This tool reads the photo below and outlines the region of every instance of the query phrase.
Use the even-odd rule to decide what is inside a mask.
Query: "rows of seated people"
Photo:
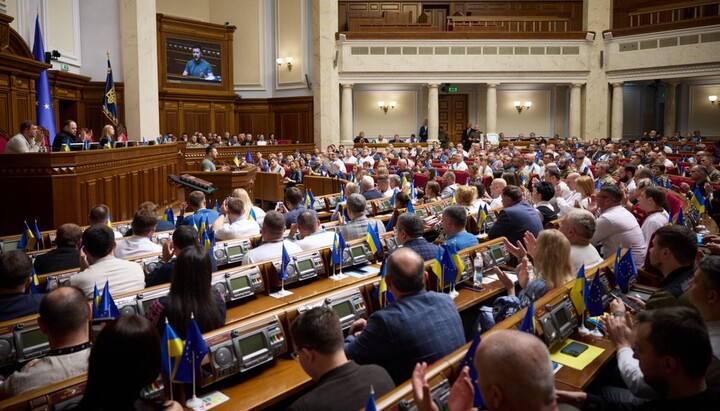
[[[488,165],[492,152],[480,150],[477,157],[458,146],[441,151],[453,159],[438,182],[433,176],[434,166],[405,170],[399,167],[418,167],[423,153],[416,153],[415,159],[399,158],[396,174],[384,173],[381,167],[374,167],[372,173],[358,172],[359,186],[347,184],[345,208],[337,211],[338,229],[348,241],[364,237],[369,224],[381,232],[385,230],[384,221],[373,222],[366,214],[368,199],[393,196],[399,199],[408,194],[408,200],[418,205],[445,197],[459,205],[446,207],[441,214],[442,235],[438,242],[462,250],[478,244],[478,238],[466,231],[468,210],[478,210],[485,205],[501,205],[497,219],[488,233],[489,238],[506,237],[506,249],[518,258],[518,289],[503,270],[496,273],[509,294],[496,302],[494,322],[506,318],[553,289],[572,280],[578,266],[590,267],[615,254],[619,248],[629,248],[636,265],[654,269],[659,289],[637,304],[651,309],[684,303],[688,294],[688,283],[696,270],[697,239],[692,230],[679,223],[669,200],[680,200],[675,210],[685,209],[688,216],[685,224],[696,224],[695,215],[703,214],[694,204],[704,205],[706,213],[713,209],[713,185],[708,183],[709,169],[701,162],[710,155],[702,152],[692,155],[701,163],[691,168],[691,181],[666,186],[650,166],[637,167],[628,162],[623,164],[613,145],[605,145],[606,157],[586,167],[585,150],[576,148],[573,164],[567,157],[546,147],[546,161],[539,161],[537,152],[531,151],[522,156],[510,145],[499,148],[497,154],[514,155],[507,164],[504,159],[501,177],[492,180],[488,194],[482,178],[472,180],[473,184],[457,184],[455,170],[462,171],[465,160],[474,159],[475,166]],[[246,253],[244,264],[278,257],[283,247],[291,253],[300,253],[303,240],[315,246],[330,247],[335,235],[324,235],[313,210],[308,210],[301,204],[304,197],[298,187],[289,187],[283,205],[264,214],[262,235],[263,245]],[[190,207],[194,214],[179,219],[179,225],[196,225],[201,215],[220,237],[224,231],[232,239],[236,229],[246,237],[251,203],[230,199],[220,207],[220,212],[207,209],[204,197],[200,192],[194,200],[192,193],[181,212]],[[399,265],[386,264],[389,278],[412,267],[418,253],[425,262],[435,257],[436,248],[423,239],[424,223],[411,213],[399,214],[397,234],[399,242],[417,253],[396,253]],[[383,340],[375,334],[388,327],[386,320],[378,316],[352,326],[345,352],[352,358],[374,358],[383,350],[371,345]],[[112,251],[107,249],[114,235],[107,227],[97,224],[84,232],[80,260],[93,261],[86,270],[105,261]],[[415,297],[418,291],[407,283],[392,291],[399,296],[393,305],[401,319],[414,309],[401,305],[405,293]],[[391,360],[384,356],[376,361],[387,370],[396,384],[408,379],[408,364],[402,364],[400,372],[388,365]],[[424,189],[411,190],[402,180],[416,182],[420,174],[428,177]],[[299,241],[283,240],[284,232],[295,224]],[[143,212],[138,212],[136,237],[148,238],[140,223]],[[696,199],[687,207],[684,196],[673,194],[675,187]],[[447,330],[445,343],[454,345],[453,330]],[[559,219],[559,230],[543,229]],[[104,234],[106,242],[103,249],[94,246]],[[709,252],[718,249],[711,243],[718,238],[709,236]],[[667,209],[673,213],[675,225],[663,227],[671,219]],[[659,159],[664,151],[657,147],[657,153]],[[620,183],[612,176],[616,169]],[[708,269],[710,277],[718,273]],[[592,178],[593,168],[598,178]]]

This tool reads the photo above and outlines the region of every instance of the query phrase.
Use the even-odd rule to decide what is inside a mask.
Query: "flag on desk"
[[[164,214],[164,219],[171,222],[171,223],[175,224],[175,219],[173,209],[170,207],[166,207]]]
[[[525,315],[518,329],[521,332],[526,332],[531,334],[535,334],[534,313],[534,300],[530,298],[530,302],[527,307]]]
[[[631,248],[626,251],[626,253],[619,259],[620,247],[616,255],[615,276],[616,284],[624,294],[628,292],[631,279],[635,278],[637,274],[637,268],[634,261]]]
[[[395,216],[395,212],[393,212],[390,217],[388,221],[385,226],[386,232],[393,230],[394,220]]]
[[[211,240],[207,230],[203,230],[201,235],[202,241],[201,240],[202,245],[206,251],[209,251],[211,247]]]
[[[89,139],[87,139],[83,141],[83,150],[89,150],[89,143],[90,143]]]
[[[44,247],[44,243],[42,234],[39,229],[38,227],[37,220],[35,220],[34,223],[34,229],[33,233],[35,237],[35,244],[33,248],[36,250],[42,250]]]
[[[109,50],[107,53],[107,70],[105,90],[103,99],[102,110],[104,115],[111,121],[114,126],[117,126],[118,122],[118,111],[115,87],[113,77],[111,65],[109,57]]]
[[[378,235],[377,230],[375,229],[368,223],[367,227],[366,240],[373,255],[377,254],[382,248],[381,242]]]
[[[705,213],[706,207],[706,201],[699,188],[700,187],[695,187],[691,195],[691,200],[690,198],[691,203],[698,211],[701,214]]]
[[[290,257],[285,247],[285,245],[283,241],[282,251],[282,255],[280,271],[279,276],[281,281],[285,281],[287,278],[287,268],[289,264],[291,261]]]
[[[182,352],[182,356],[179,361],[175,375],[175,381],[188,383],[192,383],[201,365],[202,360],[208,352],[208,348],[204,340],[197,324],[194,318],[194,314],[191,313],[191,321],[187,333],[184,346]]]
[[[675,219],[676,224],[680,225],[684,225],[684,217],[683,210],[681,207],[676,217],[676,221]]]
[[[378,289],[378,301],[381,308],[386,306],[394,302],[394,296],[388,288],[386,280],[386,269],[387,263],[385,262],[382,266],[381,273],[381,277]]]
[[[109,318],[116,318],[120,316],[120,314],[115,302],[114,301],[109,290],[109,283],[107,280],[102,293],[99,300],[94,306],[93,315],[93,319],[97,319],[100,318],[104,319]],[[93,302],[97,301],[97,296],[94,296]]]
[[[410,194],[409,192],[410,199],[416,199],[417,196],[414,182],[413,180],[410,185]]]
[[[198,231],[198,239],[202,241],[204,241],[204,239],[203,235],[206,234],[207,224],[207,217],[205,214],[201,216],[200,217],[198,222],[199,226],[197,227]]]
[[[69,145],[64,143],[61,146],[61,151],[68,152],[70,151]]]
[[[370,392],[370,396],[365,406],[365,411],[377,411],[377,409],[375,401],[374,390],[372,386],[371,387]]]
[[[390,199],[390,205],[394,207],[395,203],[395,195],[397,194],[398,190],[396,187],[393,191],[393,193]]]
[[[245,161],[248,163],[253,163],[251,151],[249,150],[248,149],[245,155]]]
[[[343,252],[346,247],[345,241],[341,233],[338,230],[335,234],[333,243],[332,252],[332,260],[333,264],[342,264],[343,260]]]
[[[576,309],[577,313],[582,313],[586,310],[585,301],[585,290],[587,287],[587,282],[585,274],[585,267],[583,264],[578,271],[576,277],[576,279],[570,292],[570,298]]]
[[[35,245],[35,239],[34,235],[26,221],[24,222],[25,228],[22,234],[19,242],[17,248],[25,251],[34,249]]]
[[[171,326],[166,318],[164,331],[161,342],[161,359],[162,369],[169,381],[173,381],[183,352],[183,343]]]
[[[236,152],[234,157],[233,162],[234,163],[236,167],[238,167],[240,166],[240,162],[238,153]]]
[[[598,268],[596,273],[585,293],[585,304],[590,315],[591,316],[602,316],[604,312],[602,299],[603,293],[603,288],[600,279],[600,269]]]
[[[412,201],[409,201],[408,204],[406,212],[411,213],[415,214],[414,205],[413,207]]]
[[[251,208],[249,212],[248,219],[248,220],[252,221],[256,221],[257,223],[257,218],[255,212],[253,211],[255,210]]]
[[[482,228],[482,227],[485,222],[487,218],[487,212],[488,214],[487,205],[485,204],[480,204],[478,210],[477,219],[477,223],[478,227]]]
[[[212,209],[213,210],[218,212],[220,211],[220,207],[217,199],[216,198]]]
[[[52,146],[56,133],[55,119],[47,72],[47,69],[43,69],[35,83],[35,100],[37,125],[44,128],[48,131],[50,147]],[[44,44],[40,28],[39,15],[36,18],[34,41],[33,48],[33,56],[35,60],[43,63],[47,63],[45,59]],[[65,151],[70,151],[67,146]]]
[[[432,268],[434,273],[438,277],[438,281],[441,287],[447,283],[455,284],[464,270],[466,268],[457,254],[457,250],[452,245],[443,244],[437,253],[436,258],[433,262]]]
[[[39,280],[36,272],[34,266],[32,268],[31,274],[30,293],[33,294],[39,294],[41,293],[39,285]]]
[[[481,341],[480,331],[478,330],[467,352],[460,365],[460,371],[466,366],[469,368],[469,375],[473,388],[474,395],[473,398],[473,406],[480,409],[484,406],[484,401],[477,383],[478,377],[477,369],[475,368],[474,361],[475,354]]]

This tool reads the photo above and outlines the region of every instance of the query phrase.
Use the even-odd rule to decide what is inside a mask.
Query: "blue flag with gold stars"
[[[197,324],[193,316],[190,321],[184,346],[175,377],[175,381],[188,383],[192,383],[195,376],[200,368],[202,360],[208,352],[208,348],[204,340]]]
[[[109,53],[108,51],[107,68],[107,72],[105,89],[102,107],[103,114],[112,122],[115,127],[118,123],[118,113],[115,89],[111,65],[109,58]]]
[[[624,293],[628,293],[630,280],[637,275],[637,269],[632,254],[632,249],[628,249],[623,257],[619,258],[616,263],[615,278],[617,287]]]
[[[47,130],[49,137],[49,142],[51,147],[56,134],[55,120],[50,92],[49,82],[48,81],[47,70],[43,70],[40,74],[36,82],[36,110],[37,124]],[[45,63],[45,56],[43,40],[39,22],[39,15],[36,19],[33,52],[34,60]]]
[[[465,366],[469,366],[469,374],[474,390],[473,404],[475,407],[480,408],[484,406],[484,402],[477,382],[478,374],[474,364],[474,357],[481,340],[480,332],[478,330],[460,366],[461,370]]]
[[[527,307],[526,315],[524,317],[520,325],[518,330],[522,332],[526,332],[531,334],[535,334],[534,313],[534,300],[531,299],[529,304]]]
[[[600,316],[604,313],[602,300],[603,290],[600,278],[600,272],[599,267],[593,279],[590,283],[589,287],[586,288],[585,299],[585,305],[591,317]]]

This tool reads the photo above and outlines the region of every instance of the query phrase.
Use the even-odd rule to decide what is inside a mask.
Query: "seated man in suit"
[[[32,261],[24,251],[20,250],[13,250],[0,253],[0,321],[5,321],[37,313],[43,294],[25,294],[31,282]]]
[[[41,332],[47,336],[50,350],[47,356],[33,360],[25,365],[22,370],[16,372],[9,376],[0,387],[0,399],[8,398],[33,389],[43,387],[83,374],[87,371],[90,350],[89,333],[89,322],[91,318],[91,314],[87,300],[82,291],[75,287],[60,287],[47,294],[40,304],[38,322]]]
[[[420,255],[425,262],[435,258],[439,247],[433,243],[429,243],[423,236],[425,226],[422,218],[416,214],[407,212],[399,215],[396,231],[397,238],[400,244],[407,248],[411,249]]]
[[[526,231],[528,231],[537,237],[543,228],[541,219],[537,211],[530,205],[522,201],[522,192],[519,186],[506,186],[502,192],[502,203],[504,208],[500,212],[498,218],[489,232],[489,238],[493,239],[501,237],[506,237],[511,244],[515,244],[519,241],[523,241],[523,237]]]
[[[68,223],[60,226],[56,232],[56,241],[57,248],[50,251],[35,258],[34,267],[37,274],[42,274],[79,267],[79,257],[80,253],[79,248],[82,232],[81,228],[77,224]]]
[[[200,191],[194,191],[189,194],[187,202],[181,204],[179,218],[177,224],[178,228],[181,225],[193,225],[200,226],[200,221],[203,216],[207,217],[207,224],[213,224],[219,215],[217,211],[206,208],[206,201],[205,194]],[[189,207],[194,211],[193,215],[182,218],[187,207]]]
[[[395,385],[385,369],[377,365],[359,365],[347,358],[343,350],[343,335],[338,316],[332,309],[325,307],[316,307],[299,315],[292,323],[290,329],[296,349],[296,354],[302,368],[313,380],[316,384],[311,391],[302,396],[289,407],[290,411],[338,409],[359,409],[364,406],[372,389],[378,398],[393,389]]]
[[[400,384],[411,377],[415,364],[419,362],[433,363],[456,350],[465,343],[462,321],[452,300],[448,295],[424,290],[427,277],[423,259],[411,249],[401,248],[391,254],[386,261],[386,280],[388,288],[395,298],[394,302],[383,309],[372,314],[368,320],[361,319],[354,322],[345,341],[345,352],[348,358],[360,364],[377,364],[386,369],[391,376],[395,384]]]
[[[75,121],[71,120],[65,120],[63,128],[55,137],[52,144],[52,152],[58,152],[63,150],[63,145],[67,145],[68,149],[71,143],[82,143],[81,139],[77,137],[77,125]]]
[[[449,206],[442,212],[442,231],[446,236],[446,240],[445,244],[453,246],[458,251],[477,245],[478,241],[477,237],[466,231],[467,217],[467,210],[461,206]]]

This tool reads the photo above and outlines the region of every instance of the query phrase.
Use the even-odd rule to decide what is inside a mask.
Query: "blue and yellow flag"
[[[383,264],[381,272],[381,276],[378,293],[378,301],[381,308],[386,306],[394,302],[394,296],[388,288],[386,280],[386,265],[388,264]]]
[[[214,206],[213,204],[212,210],[218,212],[220,211],[220,207],[217,199],[215,199]]]
[[[570,292],[570,298],[575,307],[578,314],[581,315],[586,310],[585,299],[585,290],[587,287],[587,282],[585,274],[585,268],[583,264],[578,271],[576,279]]]
[[[188,383],[192,383],[201,365],[202,360],[209,351],[192,313],[191,319],[184,345],[175,376],[175,381]]]
[[[113,228],[112,223],[112,219],[110,214],[108,214],[107,221],[106,223],[108,227],[112,229]]]
[[[161,359],[162,369],[169,381],[173,381],[179,364],[179,360],[182,356],[183,350],[183,341],[179,338],[166,319],[164,332],[163,333],[161,343]]]
[[[248,220],[253,221],[257,221],[257,219],[256,215],[254,211],[255,210],[251,208],[248,215]]]
[[[204,235],[206,235],[207,223],[207,217],[206,215],[202,215],[199,220],[198,235],[200,240],[204,242]]]
[[[585,304],[590,315],[591,316],[602,316],[604,312],[602,299],[603,293],[603,288],[600,279],[601,274],[599,268],[598,268],[596,273],[585,293]]]
[[[526,332],[531,334],[535,334],[534,301],[531,297],[529,305],[528,303],[525,315],[518,329],[521,332]]]
[[[706,202],[704,197],[697,186],[693,191],[690,199],[691,203],[696,209],[701,214],[705,213],[706,207]]]
[[[30,293],[33,294],[41,294],[41,292],[39,286],[39,280],[36,273],[34,266],[32,268],[31,274]]]
[[[93,318],[116,318],[120,316],[119,311],[113,299],[109,290],[109,281],[106,281],[102,294],[99,301],[96,314],[99,316]]]
[[[96,284],[95,282],[92,301],[92,318],[98,318],[99,316],[98,309],[100,301],[100,294]]]
[[[37,124],[47,130],[49,136],[49,140],[51,147],[56,135],[56,126],[54,113],[47,72],[47,69],[43,69],[35,83],[35,101]],[[40,28],[39,15],[36,18],[33,52],[33,56],[35,60],[43,63],[47,63],[45,59],[44,44]],[[65,146],[64,150],[69,152],[69,147]]]
[[[21,250],[30,250],[34,249],[35,245],[35,239],[34,235],[26,221],[24,223],[25,229],[21,235],[21,237],[17,247]]]
[[[405,210],[409,213],[415,213],[414,207],[412,203],[412,201],[411,201],[409,202],[408,203],[407,210]]]
[[[454,245],[448,245],[447,247],[450,254],[452,260],[457,271],[454,282],[456,283],[460,281],[460,278],[465,269],[466,268],[462,259],[458,253],[458,251]]]
[[[103,114],[117,127],[118,122],[118,111],[115,87],[113,77],[111,65],[108,51],[107,56],[107,72],[105,89],[102,107]]]
[[[201,242],[203,246],[206,251],[209,251],[211,247],[211,242],[210,237],[207,231],[203,229],[201,236]]]
[[[68,144],[63,143],[61,146],[61,150],[65,152],[70,152],[70,149]]]
[[[684,217],[683,210],[681,207],[676,218],[676,223],[679,225],[684,225]]]
[[[436,276],[438,280],[438,285],[442,284],[442,266],[441,262],[443,258],[444,250],[442,246],[437,249],[436,256],[432,263],[431,268],[433,272]]]
[[[615,274],[616,285],[623,293],[627,293],[629,290],[630,281],[637,275],[637,270],[632,253],[632,249],[630,247],[622,257],[617,260]]]
[[[234,157],[233,162],[236,167],[238,167],[240,166],[240,162],[238,153],[236,152]]]
[[[378,235],[376,230],[372,227],[370,223],[368,223],[366,237],[366,241],[373,255],[377,254],[382,248],[381,242]]]
[[[482,227],[485,222],[487,218],[487,205],[485,204],[480,204],[478,210],[477,219],[477,223],[478,227],[482,228]]]
[[[334,238],[332,250],[332,260],[333,264],[342,264],[343,260],[343,252],[346,247],[346,244],[341,232],[336,232]]]
[[[170,207],[166,207],[164,214],[164,219],[173,223],[174,224],[175,223],[175,219],[173,209]]]
[[[480,409],[485,405],[477,382],[478,378],[478,372],[474,364],[474,357],[481,340],[480,332],[478,330],[467,352],[460,365],[461,371],[463,367],[468,366],[469,370],[469,376],[473,386],[474,395],[473,398],[473,406]]]
[[[395,212],[393,212],[390,217],[390,218],[386,224],[385,228],[387,233],[392,230],[393,230],[394,226],[394,224]]]

